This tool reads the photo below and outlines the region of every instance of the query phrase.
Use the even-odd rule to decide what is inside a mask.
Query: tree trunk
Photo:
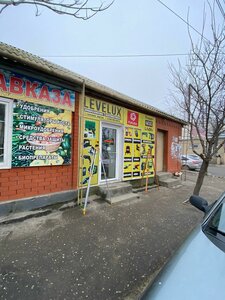
[[[205,175],[206,175],[209,163],[209,161],[207,160],[203,160],[198,176],[195,187],[193,193],[195,195],[199,195],[200,190],[202,186]]]

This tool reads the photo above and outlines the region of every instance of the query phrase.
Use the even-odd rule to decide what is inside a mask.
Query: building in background
[[[182,130],[182,136],[180,141],[181,149],[181,153],[184,155],[190,154],[194,154],[193,149],[194,148],[199,154],[202,152],[202,146],[196,131],[195,129],[192,133],[193,148],[192,149],[192,143],[190,137],[190,133],[188,127],[189,126],[184,126]],[[225,164],[225,143],[219,150],[217,154],[213,157],[210,163],[219,165],[221,164]],[[224,142],[225,138],[225,134],[221,134],[217,142],[217,146]],[[204,130],[202,130],[201,133],[203,140],[205,139]]]

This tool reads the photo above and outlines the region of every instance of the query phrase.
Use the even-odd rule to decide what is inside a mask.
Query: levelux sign
[[[111,121],[119,123],[123,123],[124,117],[124,109],[121,107],[111,103],[106,102],[93,98],[85,97],[84,104],[84,115],[93,117],[96,119],[103,120]]]
[[[64,89],[54,85],[40,81],[30,77],[20,75],[16,73],[0,69],[0,95],[8,98],[12,98],[20,100],[32,102],[53,107],[61,108],[67,110],[74,111],[75,105],[75,92],[67,89]]]

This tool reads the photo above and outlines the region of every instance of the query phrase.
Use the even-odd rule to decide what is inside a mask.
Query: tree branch
[[[66,15],[73,16],[73,17],[85,20],[89,19],[96,15],[99,11],[100,12],[107,10],[114,2],[114,0],[110,0],[109,4],[104,4],[102,1],[101,4],[97,6],[92,5],[89,5],[89,0],[79,1],[75,0],[75,1],[71,0],[67,1],[53,0],[14,0],[8,1],[4,0],[0,0],[0,6],[2,6],[1,10],[0,8],[0,13],[2,13],[7,7],[12,6],[17,6],[22,4],[33,5],[36,7],[36,16],[40,16],[39,7],[43,7],[48,9],[58,14],[62,15]]]

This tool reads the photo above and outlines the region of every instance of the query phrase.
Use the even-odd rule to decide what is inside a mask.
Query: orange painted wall
[[[72,122],[73,126],[72,129],[73,133],[72,146],[72,161],[71,165],[66,166],[57,166],[35,167],[21,168],[4,169],[0,169],[0,201],[12,200],[41,195],[75,189],[77,188],[78,162],[78,155],[77,151],[78,147],[79,118],[79,96],[80,95],[76,94],[75,113],[73,113]]]
[[[181,170],[181,167],[180,160],[171,155],[172,149],[171,149],[174,138],[178,139],[181,135],[182,126],[178,123],[158,117],[156,119],[156,126],[157,130],[162,130],[165,134],[165,141],[164,158],[166,166],[166,171],[169,172],[176,172]],[[157,148],[156,150],[156,156],[157,154]]]

